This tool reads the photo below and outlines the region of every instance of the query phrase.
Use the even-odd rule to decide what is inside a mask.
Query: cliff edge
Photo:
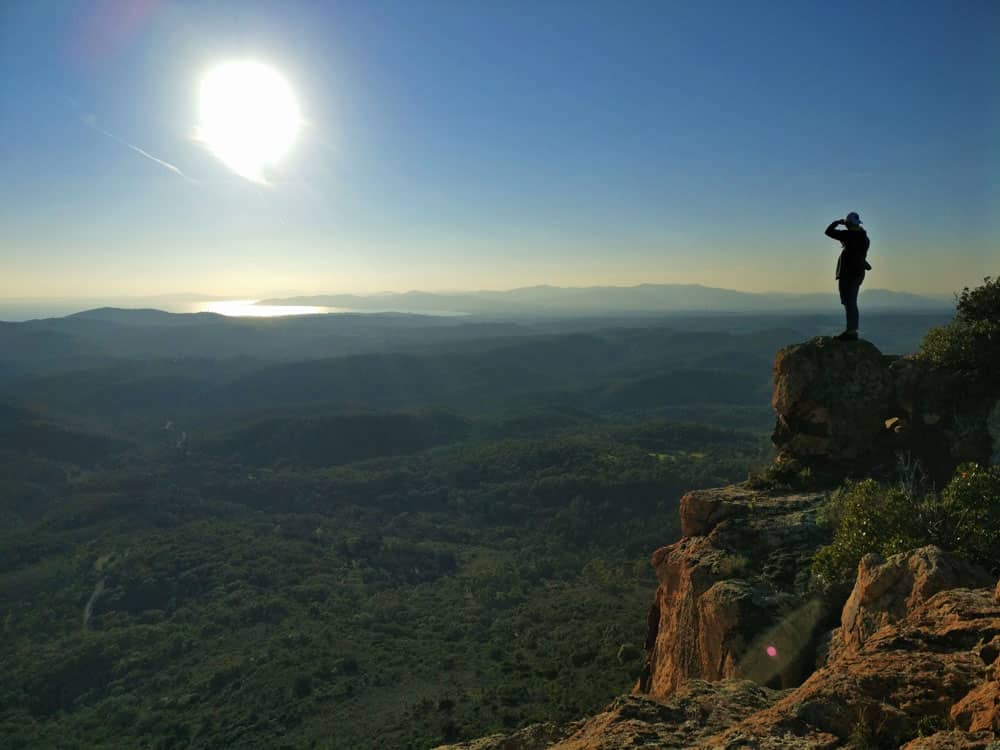
[[[652,553],[658,584],[648,615],[645,668],[631,695],[620,697],[595,716],[564,725],[544,724],[451,747],[471,750],[612,749],[640,746],[669,748],[832,748],[848,746],[1000,750],[1000,584],[985,571],[932,545],[884,558],[871,554],[862,559],[847,602],[832,602],[812,588],[810,567],[814,553],[831,539],[819,516],[832,488],[848,477],[890,476],[901,457],[925,465],[932,481],[942,482],[963,461],[989,462],[1000,457],[1000,401],[995,393],[970,387],[912,357],[885,356],[869,343],[819,338],[778,351],[774,366],[775,462],[764,481],[687,493],[680,502],[681,539]]]

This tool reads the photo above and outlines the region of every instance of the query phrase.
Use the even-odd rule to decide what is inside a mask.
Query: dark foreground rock
[[[854,464],[872,455],[880,441],[893,397],[893,381],[886,357],[873,345],[867,341],[844,342],[828,337],[822,337],[779,350],[774,363],[774,386],[772,402],[776,415],[776,425],[773,440],[783,454],[809,464]]]
[[[777,419],[772,439],[778,450],[777,462],[791,461],[810,468],[818,475],[836,479],[847,475],[860,476],[891,470],[901,452],[920,460],[934,481],[944,482],[959,463],[1000,461],[1000,394],[988,385],[969,382],[959,375],[935,370],[920,358],[884,355],[867,341],[842,342],[825,336],[781,349],[775,359],[772,403]]]

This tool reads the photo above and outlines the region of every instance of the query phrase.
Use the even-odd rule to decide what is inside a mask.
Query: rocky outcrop
[[[681,540],[656,550],[651,558],[659,583],[647,618],[646,665],[632,695],[619,698],[594,717],[563,725],[543,724],[453,747],[467,750],[616,749],[634,747],[740,749],[840,748],[844,746],[1000,750],[1000,587],[984,571],[930,546],[887,558],[870,555],[861,560],[852,594],[838,613],[810,594],[810,564],[815,551],[829,540],[817,517],[827,495],[820,492],[773,492],[736,486],[688,493],[680,502]],[[885,357],[872,344],[819,338],[779,351],[774,368],[775,442],[779,467],[795,466],[795,475],[833,479],[883,470],[902,451],[924,464],[934,481],[943,481],[960,461],[1000,461],[1000,396],[928,367],[916,358]]]
[[[779,350],[774,363],[774,387],[772,403],[776,413],[776,424],[772,439],[778,450],[778,462],[790,460],[836,477],[851,474],[859,476],[886,466],[893,466],[901,452],[920,460],[935,480],[946,480],[957,464],[966,461],[1000,461],[1000,396],[985,385],[967,382],[958,375],[934,370],[917,357],[885,356],[869,342],[841,342],[825,336]]]
[[[449,746],[450,750],[541,750],[546,747],[561,750],[612,750],[641,746],[655,748],[690,748],[699,746],[705,739],[773,704],[782,694],[745,680],[732,680],[714,683],[694,680],[668,699],[656,699],[635,695],[619,697],[598,714],[588,719],[559,726],[549,724],[533,725],[511,735],[497,735],[462,744]],[[771,747],[804,748],[810,746],[801,744],[771,745]]]
[[[980,733],[972,734],[958,730],[937,732],[928,736],[918,738],[911,741],[902,746],[900,750],[1000,750],[1000,742],[997,741],[992,733]]]
[[[1000,602],[993,587],[948,589],[929,594],[935,580],[943,584],[947,575],[933,571],[959,570],[962,565],[930,547],[882,562],[883,576],[892,576],[891,570],[931,571],[930,576],[914,576],[914,587],[895,586],[904,607],[894,613],[899,616],[871,633],[857,650],[843,649],[838,656],[796,688],[772,691],[752,681],[732,679],[710,682],[694,679],[681,684],[668,698],[636,695],[619,698],[594,717],[564,725],[534,725],[512,735],[488,737],[451,748],[467,750],[623,750],[630,747],[740,749],[832,749],[849,745],[930,750],[938,748],[1000,749]],[[843,629],[856,614],[845,607]],[[880,580],[873,564],[869,561],[870,579]],[[855,601],[873,601],[856,591]],[[871,580],[858,587],[871,592]]]
[[[977,747],[976,742],[1000,740],[998,733],[1000,686],[997,681],[1000,651],[1000,605],[992,588],[951,588],[923,597],[932,587],[933,574],[924,579],[930,586],[897,586],[897,596],[881,600],[891,615],[855,648],[846,647],[801,685],[771,706],[710,741],[723,748],[737,740],[750,743],[789,733],[829,738],[838,747],[852,737],[864,736],[879,746],[898,746],[939,729],[954,745],[932,745],[920,740],[911,747]],[[857,602],[879,603],[879,597],[871,598],[872,581],[893,579],[896,571],[928,571],[928,558],[936,558],[938,569],[960,570],[961,564],[927,548],[895,557],[877,569],[869,562],[870,576],[855,587],[850,608],[845,607],[841,632],[849,632],[851,623],[859,622]],[[867,631],[873,620],[860,617]],[[938,584],[947,580],[947,574],[940,575]]]
[[[969,693],[951,709],[950,715],[955,724],[970,732],[987,732],[1000,733],[1000,684],[995,680],[984,683]]]
[[[666,698],[691,679],[719,680],[732,677],[748,678],[776,688],[798,685],[811,668],[816,637],[824,612],[821,603],[807,594],[811,556],[826,537],[817,522],[817,511],[825,497],[822,493],[772,494],[736,487],[690,492],[682,498],[680,510],[683,539],[653,553],[652,561],[659,583],[648,621],[646,666],[636,688],[639,693]]]
[[[858,459],[872,454],[883,432],[893,394],[893,384],[888,361],[875,346],[865,341],[842,342],[826,336],[779,350],[774,363],[774,386],[772,402],[777,419],[773,440],[783,454],[806,463],[855,463]]]
[[[458,744],[438,746],[432,750],[540,750],[551,747],[577,732],[587,721],[583,720],[560,725],[550,722],[533,724],[511,734],[495,734]]]
[[[897,554],[884,561],[878,554],[867,554],[860,562],[855,585],[843,609],[841,624],[838,634],[845,653],[857,653],[872,634],[887,625],[894,624],[937,592],[960,587],[987,587],[993,582],[987,572],[962,560],[946,554],[937,547],[929,546],[906,553]]]

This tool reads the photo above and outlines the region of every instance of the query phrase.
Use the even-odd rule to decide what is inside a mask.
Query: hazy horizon
[[[496,286],[480,285],[465,287],[431,288],[403,287],[394,289],[385,288],[368,291],[356,291],[348,289],[282,289],[269,291],[220,293],[183,291],[148,294],[103,293],[83,296],[75,295],[0,296],[0,303],[73,301],[182,299],[187,298],[204,301],[246,299],[255,298],[260,300],[306,296],[325,296],[352,295],[362,297],[373,297],[383,295],[401,295],[413,293],[440,294],[469,294],[513,291],[544,288],[561,289],[633,289],[646,286],[701,287],[707,289],[762,295],[804,296],[832,294],[833,290],[821,287],[790,291],[782,291],[778,289],[752,289],[720,286],[703,282],[640,281],[633,284],[621,284],[603,283],[579,285],[542,282],[512,286]],[[874,291],[916,295],[932,299],[949,298],[961,289],[937,293],[922,292],[909,289],[894,289],[882,286],[874,287],[862,287],[861,293]],[[970,283],[975,284],[983,280],[978,278]]]
[[[286,291],[274,294],[246,297],[192,293],[95,297],[33,298],[0,298],[0,323],[59,317],[100,308],[118,308],[128,310],[154,309],[174,313],[212,312],[228,316],[265,317],[335,313],[401,312],[428,315],[512,314],[518,316],[537,314],[582,314],[605,315],[647,313],[654,315],[693,312],[719,312],[741,314],[766,311],[830,311],[835,309],[833,292],[825,291],[794,293],[740,291],[695,284],[689,285],[640,284],[631,286],[564,287],[545,285],[502,290],[477,289],[463,290],[408,290],[400,292],[386,291],[364,295],[345,293],[301,294]],[[871,288],[863,290],[861,297],[874,310],[903,312],[942,309],[953,300],[954,295],[917,295],[910,292]],[[483,301],[482,307],[450,305],[451,300],[462,299]],[[651,290],[660,294],[659,298],[642,301],[638,295]],[[559,292],[571,293],[576,302],[559,299]],[[538,292],[530,299],[520,299],[519,292]],[[742,302],[727,301],[733,294]],[[418,305],[409,301],[416,295]],[[375,307],[365,302],[376,301]]]

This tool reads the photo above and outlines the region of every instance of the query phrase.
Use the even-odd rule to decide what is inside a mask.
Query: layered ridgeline
[[[743,484],[687,493],[680,505],[681,538],[651,555],[659,584],[647,616],[644,668],[633,691],[595,715],[567,724],[538,724],[507,736],[494,736],[451,747],[473,750],[612,749],[640,746],[671,748],[995,748],[1000,746],[1000,493],[1000,391],[995,329],[977,305],[987,293],[997,298],[997,285],[963,295],[955,323],[930,333],[919,356],[885,356],[869,343],[819,338],[780,350],[774,363],[775,463]]]
[[[531,315],[604,315],[614,313],[646,314],[669,312],[776,312],[828,310],[839,302],[834,294],[751,293],[694,284],[647,284],[633,286],[567,287],[544,285],[500,291],[435,292],[417,291],[365,295],[343,294],[303,296],[259,301],[263,305],[318,306],[355,310],[514,316]],[[923,311],[948,309],[950,300],[882,289],[866,289],[861,293],[865,310]]]

